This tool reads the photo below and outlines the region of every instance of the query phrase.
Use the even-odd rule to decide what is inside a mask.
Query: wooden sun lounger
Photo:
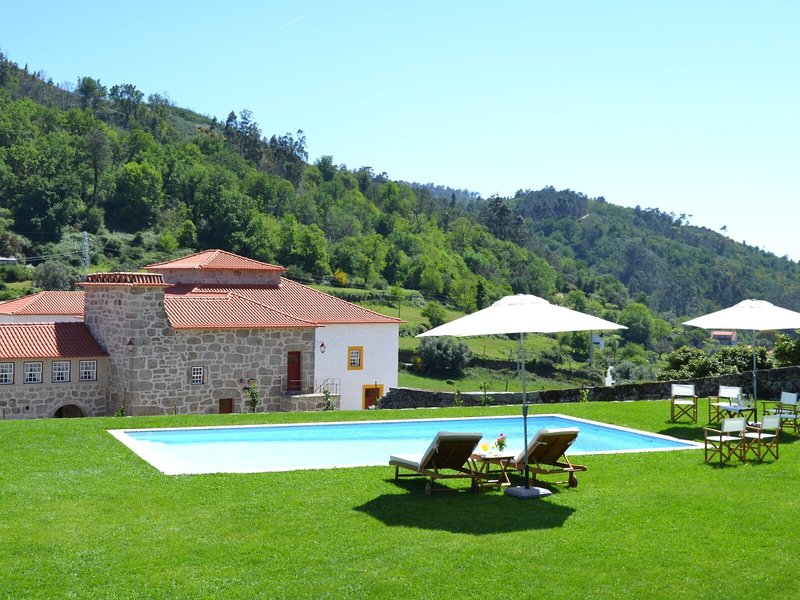
[[[580,465],[573,465],[565,453],[575,440],[579,432],[578,428],[547,428],[539,430],[529,443],[527,451],[529,471],[535,484],[536,474],[547,475],[565,473],[569,476],[566,482],[571,487],[577,487],[578,483],[575,473],[579,471],[586,471],[587,467]],[[510,462],[509,466],[524,473],[525,467],[525,451],[522,451]]]
[[[404,477],[424,476],[430,478],[425,487],[425,494],[430,495],[434,489],[432,484],[439,479],[462,478],[468,478],[472,480],[472,491],[477,492],[477,479],[482,475],[470,467],[469,460],[481,438],[482,433],[467,433],[439,432],[425,452],[420,455],[399,455],[390,457],[389,464],[395,467],[395,480]],[[400,469],[411,471],[410,473],[401,473]]]

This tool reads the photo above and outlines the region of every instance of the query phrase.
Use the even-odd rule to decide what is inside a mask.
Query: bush
[[[444,307],[439,303],[435,301],[430,301],[421,312],[422,316],[428,319],[431,328],[437,327],[445,322],[446,314]]]
[[[427,330],[424,324],[419,323],[417,324],[408,323],[404,323],[400,325],[399,332],[400,337],[415,337],[419,334]]]
[[[0,267],[0,280],[4,281],[8,283],[28,281],[33,279],[33,270],[30,266],[16,264],[18,265],[9,265]]]
[[[785,366],[800,365],[800,338],[792,339],[788,336],[784,334],[780,334],[777,339],[774,349],[774,358],[778,366]]]
[[[426,373],[440,375],[451,375],[460,376],[471,358],[472,353],[468,346],[463,342],[444,337],[445,338],[423,338],[417,353],[419,369]]]
[[[666,356],[666,367],[659,376],[661,380],[684,379],[723,375],[745,372],[752,369],[752,349],[744,345],[722,347],[709,357],[703,350],[686,346],[677,349]],[[772,368],[772,361],[765,347],[756,347],[756,366],[760,369]]]
[[[37,288],[47,290],[68,290],[72,289],[73,283],[79,279],[79,274],[77,270],[70,266],[53,260],[49,260],[40,264],[35,268],[34,275],[34,283]]]

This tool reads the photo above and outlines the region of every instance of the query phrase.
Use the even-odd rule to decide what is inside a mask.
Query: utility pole
[[[84,280],[88,274],[90,264],[89,251],[89,239],[88,234],[85,230],[83,233],[82,248],[82,259],[84,271]]]

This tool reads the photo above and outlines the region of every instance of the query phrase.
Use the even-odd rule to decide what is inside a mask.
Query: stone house
[[[399,319],[384,316],[284,278],[285,269],[219,250],[209,250],[168,262],[145,266],[145,273],[93,273],[83,282],[81,323],[50,323],[50,352],[29,352],[25,339],[45,336],[44,330],[32,331],[32,321],[48,316],[28,307],[24,316],[20,307],[36,303],[31,297],[0,304],[0,319],[14,317],[0,327],[0,391],[0,405],[6,418],[116,414],[217,413],[246,411],[251,389],[257,388],[261,402],[259,410],[284,411],[321,408],[327,393],[344,409],[366,409],[397,383]],[[68,297],[52,293],[38,300],[54,320],[68,318],[49,304],[62,305],[63,314],[75,310],[66,306]],[[86,344],[66,354],[61,340],[68,324]],[[97,361],[97,381],[90,385],[77,374],[88,359]],[[77,362],[67,376],[55,373],[67,359]],[[31,380],[29,374],[33,361],[42,363],[38,381]],[[66,383],[81,390],[65,397]],[[3,369],[13,371],[3,380]]]

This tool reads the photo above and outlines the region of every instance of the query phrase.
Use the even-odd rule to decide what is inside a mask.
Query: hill
[[[131,269],[193,250],[216,247],[288,267],[290,276],[301,281],[367,288],[398,298],[406,288],[461,311],[473,311],[508,293],[532,293],[630,325],[619,346],[612,344],[613,359],[648,365],[648,353],[659,355],[690,338],[677,324],[680,318],[729,305],[745,297],[757,297],[800,310],[800,266],[652,208],[624,208],[569,190],[520,191],[513,197],[484,199],[475,193],[436,184],[411,184],[395,181],[367,166],[351,169],[327,155],[309,165],[303,132],[266,135],[248,110],[231,111],[223,121],[177,107],[162,95],[145,96],[132,83],[105,86],[91,77],[82,77],[74,86],[54,86],[42,73],[29,73],[0,54],[0,256],[14,256],[35,267],[40,287],[68,287],[81,266],[81,232],[88,231],[90,269]],[[561,337],[562,345],[584,361],[589,339],[584,334]],[[24,267],[0,267],[0,285],[9,286],[30,274]]]

